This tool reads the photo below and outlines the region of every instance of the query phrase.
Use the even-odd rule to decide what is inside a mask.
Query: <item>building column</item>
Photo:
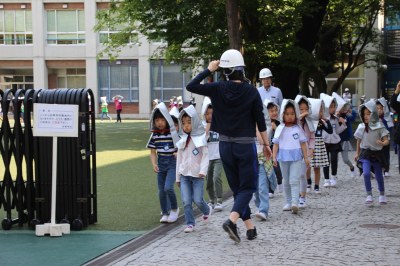
[[[138,67],[140,75],[139,78],[139,118],[147,119],[150,117],[151,107],[151,86],[150,59],[149,61],[150,53],[150,45],[148,41],[143,41],[139,47]],[[139,39],[144,39],[144,36],[139,36]]]
[[[35,18],[32,20],[33,40],[33,65],[34,87],[36,89],[48,89],[48,72],[45,60],[44,54],[44,50],[46,35],[44,29],[46,13],[45,13],[43,1],[38,0],[38,1],[31,1],[32,14]],[[33,14],[43,14],[36,16]]]
[[[97,57],[97,33],[92,30],[96,24],[96,14],[97,10],[96,1],[90,0],[85,0],[84,4],[85,8],[85,32],[86,36],[85,39],[85,43],[86,51],[85,49],[86,67],[86,87],[92,89],[94,96],[95,107],[94,105],[96,115],[98,111],[99,106],[98,86]]]
[[[366,99],[375,98],[379,97],[378,96],[379,91],[378,84],[378,78],[377,69],[375,68],[369,68],[362,66],[363,67],[364,67],[365,74],[364,90],[365,88],[364,94],[366,95]]]

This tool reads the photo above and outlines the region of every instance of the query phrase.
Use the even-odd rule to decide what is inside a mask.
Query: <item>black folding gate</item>
[[[0,132],[0,151],[2,159],[0,163],[0,169],[4,168],[0,178],[0,209],[4,209],[6,216],[2,222],[2,228],[9,231],[14,223],[22,226],[27,222],[32,229],[37,224],[48,223],[51,219],[52,147],[52,137],[33,137],[32,128],[32,117],[34,103],[60,104],[71,104],[79,106],[79,132],[77,138],[58,137],[56,219],[56,223],[70,223],[72,229],[79,230],[97,221],[96,166],[95,121],[95,113],[89,108],[94,105],[94,97],[91,89],[64,89],[46,90],[19,90],[15,92],[8,90],[4,92],[0,90],[2,117]]]

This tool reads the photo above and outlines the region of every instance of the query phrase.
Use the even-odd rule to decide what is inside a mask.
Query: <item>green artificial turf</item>
[[[98,223],[89,226],[89,230],[117,230],[138,231],[151,229],[159,225],[160,213],[160,207],[158,197],[156,173],[153,172],[149,157],[150,151],[145,147],[150,136],[148,121],[133,121],[125,120],[121,123],[115,123],[111,122],[97,123],[96,128],[97,160],[97,173],[98,215]],[[175,187],[179,205],[182,213],[182,207],[179,188]],[[225,176],[223,176],[224,190],[227,192],[228,188]],[[207,201],[208,197],[205,192],[205,198]]]
[[[89,226],[87,230],[130,231],[143,231],[152,229],[159,225],[160,213],[160,207],[158,197],[156,173],[153,172],[150,160],[150,151],[146,147],[150,134],[148,121],[126,120],[120,123],[96,120],[96,143],[97,183],[97,191],[98,223]],[[175,187],[179,205],[183,214],[179,188]],[[225,176],[223,175],[224,191],[228,191],[228,187]],[[4,210],[0,207],[0,219],[6,216]],[[12,176],[15,176],[15,166],[11,165]],[[0,173],[4,173],[4,165],[0,163]],[[205,200],[209,199],[205,191]]]

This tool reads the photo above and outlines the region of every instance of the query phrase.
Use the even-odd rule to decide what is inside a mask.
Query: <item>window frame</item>
[[[96,43],[103,45],[107,45],[107,42],[109,42],[111,38],[111,35],[121,32],[122,31],[118,29],[125,26],[122,25],[112,26],[108,23],[107,24],[106,28],[102,29],[98,31],[98,42]],[[129,41],[125,44],[128,45],[138,45],[139,43],[139,34],[137,31],[133,31],[131,32],[132,36],[130,36]],[[102,41],[102,36],[106,36],[106,40],[104,41]],[[106,11],[109,12],[109,10]]]
[[[46,11],[46,41],[47,45],[53,46],[66,45],[75,45],[82,46],[86,45],[86,41],[85,20],[85,11],[82,9],[68,10],[50,9]],[[66,31],[58,32],[58,18],[57,13],[62,12],[70,12],[75,10],[75,27],[76,31],[72,32],[73,31]],[[49,31],[48,27],[49,19],[49,13],[54,11],[54,23],[55,31]],[[83,30],[79,30],[80,19],[79,12],[82,12],[83,16],[83,20],[84,26]],[[59,38],[60,35],[75,35],[75,38]],[[50,38],[49,35],[54,35],[56,38]],[[81,35],[84,38],[80,38]]]
[[[164,81],[165,75],[164,68],[167,64],[164,59],[150,59],[150,76],[151,82],[150,86],[151,94],[151,99],[158,99],[165,102],[170,100],[170,97],[167,96],[167,91],[175,95],[169,95],[172,96],[182,96],[182,100],[185,102],[189,101],[186,96],[186,86],[187,82],[191,80],[193,74],[192,69],[186,71],[182,71],[182,64],[172,63],[167,65],[175,65],[180,67],[181,79],[181,87],[165,87]],[[156,66],[157,64],[160,72],[160,81],[154,79],[154,72],[153,67]],[[155,86],[155,82],[156,83],[160,82],[159,86]],[[172,92],[176,91],[176,93]]]
[[[98,87],[99,97],[106,97],[108,102],[113,102],[112,97],[122,91],[128,91],[128,97],[124,97],[124,101],[130,103],[139,103],[139,97],[140,93],[139,84],[139,59],[127,59],[125,60],[121,59],[114,62],[110,62],[109,60],[100,60],[98,64]],[[111,88],[112,79],[111,72],[111,67],[118,67],[121,66],[128,66],[129,80],[129,88]],[[102,87],[103,83],[100,79],[100,73],[104,73],[101,69],[102,67],[106,67],[106,74],[107,76],[105,80],[107,87]],[[134,75],[133,69],[137,69]],[[137,77],[136,82],[134,79],[135,75]],[[134,97],[136,93],[137,98]]]
[[[30,31],[27,30],[27,12],[30,12],[30,16],[31,20],[32,20],[32,10],[0,10],[3,15],[0,18],[2,21],[0,31],[0,46],[17,46],[26,45],[30,46],[33,45],[33,40],[32,21],[30,23],[31,27]],[[12,12],[13,16],[13,31],[6,31],[6,12]],[[23,12],[24,23],[23,21],[24,30],[18,32],[16,28],[17,24],[17,12]],[[11,40],[10,38],[6,36],[11,36]],[[18,37],[22,36],[22,38]]]

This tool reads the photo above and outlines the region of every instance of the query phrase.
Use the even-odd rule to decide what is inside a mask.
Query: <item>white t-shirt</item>
[[[274,144],[278,144],[279,148],[277,158],[278,161],[295,161],[303,159],[303,155],[301,147],[301,143],[307,142],[307,138],[302,128],[298,125],[294,125],[290,127],[285,126],[280,134],[279,138],[274,137],[273,142]]]
[[[209,134],[207,142],[208,148],[208,152],[209,160],[213,160],[220,159],[219,146],[219,133],[213,131],[209,131]]]

